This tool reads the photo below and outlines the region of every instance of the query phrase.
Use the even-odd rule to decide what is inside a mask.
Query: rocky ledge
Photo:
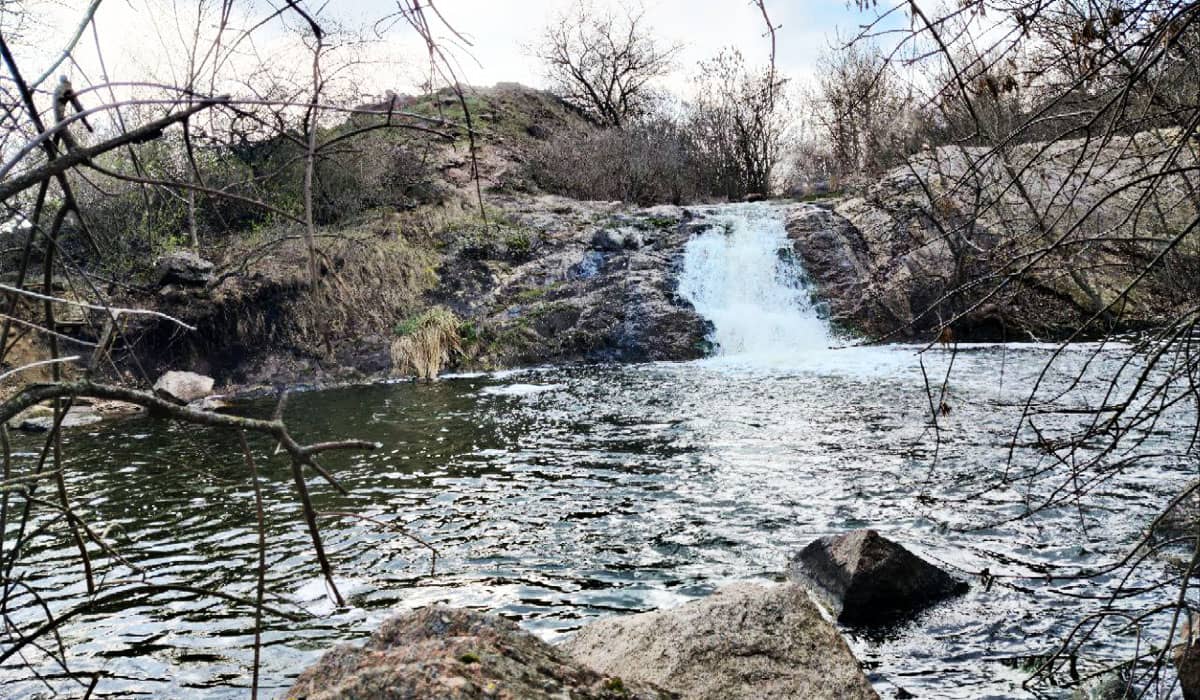
[[[1011,158],[1032,163],[1025,176],[1026,194],[1043,209],[1061,208],[1063,192],[1096,209],[1087,223],[1104,230],[1099,234],[1064,229],[1073,219],[1042,232],[1043,223],[1031,219],[995,158],[978,167],[981,149],[946,147],[917,156],[907,165],[892,171],[859,195],[800,205],[791,211],[786,227],[813,284],[816,296],[829,304],[832,320],[846,330],[877,340],[933,339],[948,325],[956,338],[967,340],[1046,340],[1063,338],[1087,324],[1084,337],[1157,325],[1190,304],[1195,295],[1200,261],[1194,246],[1176,251],[1142,279],[1137,275],[1161,251],[1150,244],[1137,245],[1139,220],[1127,214],[1146,190],[1136,179],[1139,160],[1121,149],[1137,150],[1137,138],[1127,138],[1098,153],[1083,141],[1019,145]],[[1076,182],[1069,176],[1076,161],[1095,158],[1108,165],[1105,178]],[[1183,200],[1174,214],[1189,221],[1195,210]],[[1107,196],[1115,181],[1131,185],[1118,196]],[[971,177],[979,188],[953,186]]]
[[[664,206],[634,210],[617,203],[585,202],[546,196],[531,198],[513,198],[502,203],[507,225],[504,235],[475,239],[460,236],[439,271],[440,283],[428,294],[431,302],[444,305],[485,329],[489,340],[476,360],[484,366],[501,367],[564,362],[687,360],[705,355],[708,324],[675,292],[684,246],[694,233],[707,227],[706,219],[712,210]]]

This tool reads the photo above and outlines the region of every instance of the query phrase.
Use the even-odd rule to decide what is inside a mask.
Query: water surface
[[[886,629],[848,632],[852,646],[885,697],[899,687],[924,698],[1029,697],[1013,659],[1048,652],[1098,601],[1088,599],[1114,580],[1046,579],[1046,573],[1107,561],[1127,551],[1152,515],[1195,474],[1182,457],[1186,413],[1149,427],[1144,452],[1158,454],[1108,476],[1081,507],[1059,507],[1019,519],[1048,487],[1034,478],[991,489],[1004,477],[1041,468],[1048,456],[1035,450],[1008,451],[1026,398],[1055,348],[1041,345],[986,345],[927,349],[915,346],[851,347],[828,331],[795,266],[782,225],[769,209],[743,207],[688,246],[679,292],[714,322],[715,358],[691,363],[552,368],[450,378],[434,383],[363,386],[294,395],[286,416],[294,435],[309,442],[350,437],[378,441],[383,448],[363,454],[330,454],[324,462],[350,493],[342,496],[314,476],[310,480],[318,510],[370,517],[325,516],[322,529],[347,606],[335,608],[320,579],[284,459],[262,440],[251,440],[262,473],[268,531],[268,603],[303,616],[297,623],[268,616],[263,653],[263,687],[274,693],[335,642],[360,641],[392,611],[441,602],[496,612],[553,641],[600,617],[678,605],[734,580],[782,580],[792,555],[815,538],[870,525],[973,583],[969,593]],[[235,440],[227,433],[144,418],[66,432],[67,483],[81,514],[145,573],[94,551],[97,574],[109,591],[136,577],[252,598],[257,558],[254,493]],[[148,598],[126,598],[73,618],[60,629],[72,671],[104,674],[95,696],[244,697],[250,681],[254,615],[231,600],[175,591]],[[1038,396],[1059,407],[1094,406],[1130,351],[1124,346],[1075,345],[1059,355]],[[86,596],[73,547],[58,524],[34,539],[19,575],[59,614]],[[54,663],[29,650],[45,684],[13,660],[0,671],[0,696],[34,697],[51,685],[78,692]],[[1138,648],[1137,635],[1104,628],[1080,667],[1126,658]],[[1161,604],[1169,593],[1148,588],[1169,576],[1166,564],[1153,559],[1128,582],[1148,589],[1126,601],[1134,607]],[[944,400],[950,410],[933,429],[927,385],[939,383],[954,360]],[[26,593],[9,613],[22,626],[40,621],[41,607]],[[1037,415],[1046,435],[1061,435],[1087,416]],[[16,469],[29,470],[41,438],[18,436]],[[264,400],[238,409],[269,416],[274,402]],[[984,570],[1007,576],[988,588],[977,577]],[[429,550],[396,530],[418,537],[437,551],[436,566]],[[1152,625],[1149,639],[1160,644],[1165,632]]]
[[[261,442],[254,446],[264,474],[269,524],[269,585],[273,604],[313,613],[301,624],[271,620],[263,662],[266,685],[277,690],[332,642],[361,639],[389,611],[440,602],[496,611],[553,640],[593,618],[678,604],[736,579],[781,579],[792,555],[815,537],[870,525],[967,575],[985,568],[1002,571],[1002,556],[1049,564],[1103,557],[1134,539],[1148,514],[1188,476],[1159,464],[1112,482],[1104,495],[1120,509],[1090,511],[1091,537],[1080,534],[1076,512],[1060,512],[981,531],[956,530],[1024,506],[1021,493],[999,494],[961,504],[941,501],[973,490],[1002,470],[1017,403],[1048,349],[1033,346],[963,349],[936,468],[922,376],[911,347],[831,350],[805,367],[746,365],[721,359],[681,364],[553,369],[416,384],[357,387],[294,396],[287,415],[295,433],[313,441],[350,435],[384,443],[378,452],[327,459],[349,496],[313,480],[318,509],[355,512],[403,526],[439,551],[433,572],[428,550],[372,524],[339,517],[325,520],[325,533],[349,607],[334,610],[320,583],[283,461]],[[242,461],[228,434],[137,418],[66,437],[71,492],[90,521],[158,581],[185,583],[252,597],[255,548],[253,497]],[[1024,676],[1001,661],[1044,649],[1074,621],[1080,602],[997,586],[972,592],[881,634],[851,638],[881,689],[892,683],[931,697],[1013,696]],[[245,608],[199,595],[168,594],[75,619],[62,630],[76,670],[97,669],[111,676],[99,688],[111,694],[240,696],[247,684],[253,618]],[[73,551],[59,535],[39,537],[27,577],[52,604],[64,604],[83,591]],[[39,690],[14,667],[4,670],[9,695],[23,696]],[[109,581],[133,576],[127,567],[97,555],[98,570]],[[22,437],[17,448],[29,456],[36,442]],[[1035,590],[1076,585],[1022,582]],[[934,371],[948,353],[926,360]],[[266,401],[248,410],[269,413]]]

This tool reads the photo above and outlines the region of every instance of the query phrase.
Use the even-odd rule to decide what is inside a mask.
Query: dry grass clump
[[[440,258],[433,244],[421,231],[400,227],[393,222],[371,223],[318,234],[318,255],[321,280],[318,290],[311,290],[303,237],[288,229],[271,232],[257,245],[245,244],[242,249],[231,252],[228,267],[242,279],[278,286],[280,293],[271,305],[237,305],[237,336],[243,343],[293,346],[321,352],[332,342],[375,334],[421,307],[421,296],[438,282],[437,268]],[[227,284],[221,291],[224,297],[246,291]]]
[[[461,333],[462,321],[453,311],[441,306],[436,306],[403,323],[397,329],[397,336],[390,346],[390,353],[393,365],[392,372],[395,376],[413,375],[424,380],[433,380],[454,355],[463,353]]]

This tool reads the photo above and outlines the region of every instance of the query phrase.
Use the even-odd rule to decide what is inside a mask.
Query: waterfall
[[[678,291],[699,313],[713,324],[712,340],[718,355],[785,359],[810,351],[827,349],[831,342],[828,324],[817,313],[810,298],[801,266],[792,256],[792,248],[781,217],[768,206],[732,206],[729,213],[715,218],[715,226],[693,238],[686,246]]]

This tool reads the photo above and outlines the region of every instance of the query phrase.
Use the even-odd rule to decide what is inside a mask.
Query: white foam
[[[508,385],[485,387],[480,394],[489,395],[514,396],[523,396],[562,389],[566,386],[562,384],[551,384],[547,385],[531,384],[512,384]]]

